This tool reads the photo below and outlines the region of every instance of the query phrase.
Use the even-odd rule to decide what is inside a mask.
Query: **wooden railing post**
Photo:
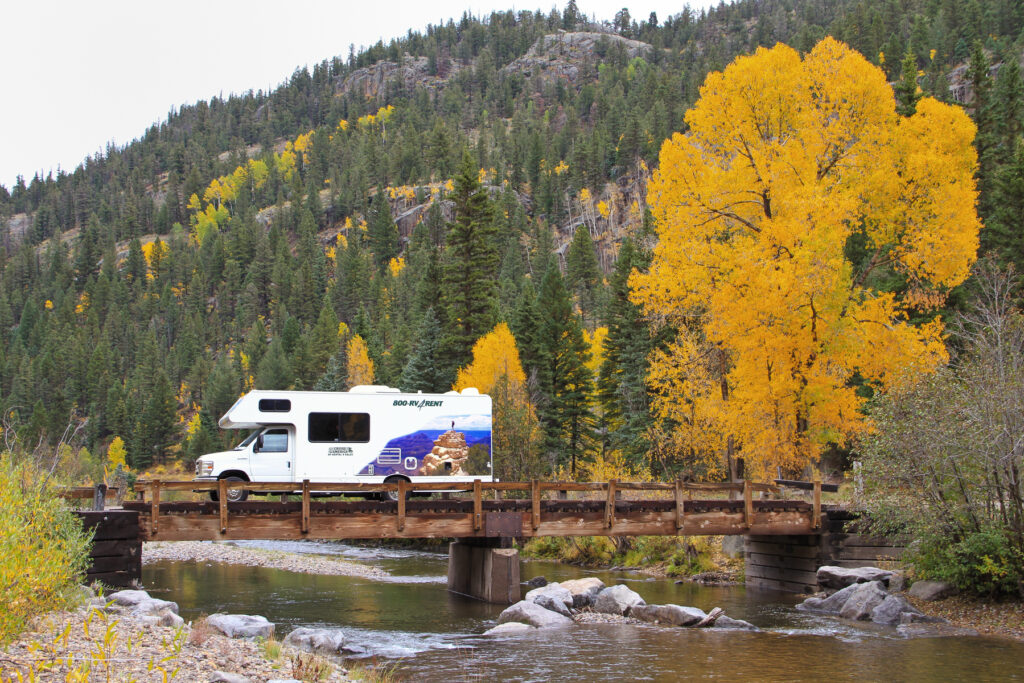
[[[821,484],[820,473],[816,473],[814,482],[813,493],[813,511],[812,528],[816,530],[820,528],[821,506],[821,493],[822,489]]]
[[[605,517],[605,523],[607,528],[610,529],[613,527],[615,520],[616,480],[612,479],[608,483]]]
[[[93,511],[101,511],[105,509],[106,485],[102,483],[95,485],[93,499]]]
[[[228,523],[228,510],[227,506],[228,500],[228,483],[226,479],[218,479],[218,495],[220,522],[220,534],[226,534]]]
[[[748,480],[744,480],[743,485],[744,507],[744,526],[749,529],[751,527],[753,519],[753,511],[752,488]]]
[[[681,479],[677,478],[675,481],[674,493],[675,499],[675,521],[677,532],[682,530],[684,526],[684,521],[685,515],[683,493],[683,484]]]
[[[158,479],[152,482],[151,489],[151,535],[154,536],[157,534],[158,530],[159,506],[160,502],[160,480]]]
[[[482,524],[482,481],[476,478],[473,482],[473,527],[474,531],[480,531]]]
[[[301,524],[301,533],[305,534],[309,534],[310,500],[310,483],[308,479],[304,479],[302,483]]]
[[[408,482],[404,479],[399,479],[398,484],[397,515],[397,530],[400,532],[404,530],[406,514],[406,499]]]
[[[536,478],[531,481],[531,525],[534,532],[539,528],[541,516],[540,482]]]

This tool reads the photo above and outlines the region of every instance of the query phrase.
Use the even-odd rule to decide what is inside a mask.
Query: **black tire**
[[[227,502],[241,502],[246,500],[250,492],[244,489],[234,489],[228,491]],[[222,477],[222,479],[228,482],[243,482],[247,480],[240,477],[234,476]],[[219,496],[217,491],[209,491],[210,500],[214,502],[219,502]]]
[[[398,492],[397,491],[388,491],[380,494],[381,500],[385,501],[394,502],[398,502]],[[394,477],[389,477],[384,480],[384,484],[396,484],[400,481],[404,481],[408,483],[409,481],[406,477],[398,476],[392,476]],[[411,497],[408,491],[406,493],[406,501]]]

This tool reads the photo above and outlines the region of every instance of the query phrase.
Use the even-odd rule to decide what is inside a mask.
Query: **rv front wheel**
[[[243,489],[229,489],[226,496],[227,502],[241,502],[246,500],[250,492]],[[247,480],[237,476],[229,476],[222,479],[227,482],[243,482]],[[219,498],[217,491],[211,491],[208,495],[213,502],[218,502]]]

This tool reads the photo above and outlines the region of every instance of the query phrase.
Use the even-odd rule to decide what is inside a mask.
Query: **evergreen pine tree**
[[[578,226],[571,242],[566,261],[566,283],[570,290],[576,295],[585,324],[591,327],[596,317],[598,293],[601,279],[601,272],[598,264],[596,251],[588,229],[584,226]]]
[[[620,249],[616,266],[609,283],[609,299],[604,318],[609,333],[604,341],[604,358],[599,370],[596,395],[602,409],[603,422],[602,430],[606,447],[621,451],[631,463],[640,464],[648,450],[644,434],[651,421],[645,380],[648,367],[648,357],[653,348],[653,340],[639,307],[630,300],[628,278],[634,269],[644,269],[648,263],[647,257],[636,249],[631,238],[627,238]]]
[[[460,170],[455,180],[455,221],[450,227],[443,265],[441,298],[445,313],[445,328],[441,346],[447,380],[453,379],[455,370],[467,364],[471,358],[472,347],[478,338],[494,327],[497,315],[497,279],[498,255],[495,248],[496,230],[493,205],[486,191],[481,185],[471,157],[465,152]]]
[[[441,331],[440,324],[432,308],[428,308],[424,314],[414,342],[414,349],[403,369],[398,385],[403,391],[412,392],[420,391],[432,393],[439,393],[446,390],[446,377],[439,366],[438,351],[438,343]]]
[[[397,227],[391,215],[391,208],[387,196],[384,192],[379,192],[373,198],[370,209],[368,223],[368,236],[375,263],[379,271],[383,271],[387,267],[391,260],[399,255],[399,236]]]
[[[918,71],[916,58],[912,52],[908,51],[903,58],[901,75],[900,79],[893,88],[896,95],[896,109],[898,114],[905,117],[911,117],[916,111],[917,103],[922,96],[918,87]]]
[[[541,376],[541,389],[545,399],[538,408],[545,436],[545,449],[558,465],[568,465],[572,474],[576,475],[578,462],[592,441],[593,414],[590,409],[592,389],[592,375],[586,364],[590,356],[579,317],[575,314],[559,270],[552,266],[544,278],[538,303],[541,321],[539,328],[543,362],[548,366]]]

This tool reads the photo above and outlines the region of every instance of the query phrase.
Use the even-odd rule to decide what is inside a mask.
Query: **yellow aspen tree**
[[[482,393],[489,393],[502,376],[506,377],[510,384],[524,388],[526,379],[521,363],[515,340],[506,323],[501,322],[493,330],[477,340],[472,349],[472,362],[464,368],[459,369],[453,389],[459,391],[468,387],[475,387]]]
[[[347,374],[349,386],[372,385],[374,381],[374,364],[369,355],[367,346],[361,336],[353,335],[347,343]]]
[[[943,295],[966,278],[977,253],[979,224],[976,210],[974,126],[961,110],[924,97],[911,117],[900,117],[882,71],[842,43],[827,37],[805,56],[782,44],[739,59],[707,77],[694,108],[685,116],[689,131],[665,141],[648,193],[659,236],[650,271],[631,277],[632,297],[656,325],[669,325],[680,332],[666,350],[653,356],[649,376],[655,414],[672,432],[680,457],[704,458],[726,467],[731,453],[743,457],[755,475],[774,475],[777,465],[793,472],[813,462],[829,444],[842,445],[865,428],[862,397],[854,383],[883,389],[909,375],[924,373],[946,360],[941,319],[911,325],[909,313],[921,314],[922,291]]]

